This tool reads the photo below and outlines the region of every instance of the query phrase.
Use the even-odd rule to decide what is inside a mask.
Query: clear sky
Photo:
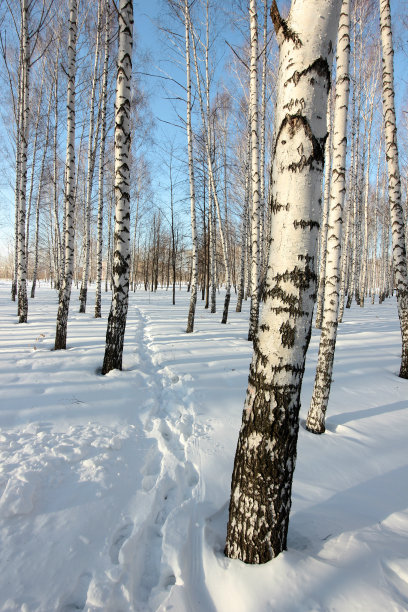
[[[166,72],[184,84],[185,74],[170,61],[171,53],[165,41],[166,37],[157,27],[158,20],[166,24],[166,10],[164,0],[151,0],[147,2],[139,0],[134,4],[134,25],[138,40],[138,48],[148,53],[149,59],[147,63],[136,63],[135,70],[165,76]],[[155,139],[157,144],[161,142],[166,146],[173,139],[180,148],[182,156],[186,145],[185,131],[170,125],[172,123],[178,124],[177,111],[184,115],[185,106],[182,100],[172,101],[166,98],[176,96],[183,97],[184,91],[176,85],[163,79],[140,75],[148,91],[151,111],[156,121]],[[0,255],[13,250],[14,196],[12,189],[14,178],[14,164],[10,145],[5,146],[8,140],[5,131],[9,128],[3,124],[0,134],[0,140],[3,152],[0,164]],[[397,110],[401,116],[401,107],[406,104],[408,88],[407,68],[408,62],[407,50],[408,46],[407,26],[408,16],[408,0],[392,0],[394,40],[396,44],[395,65],[395,78]],[[227,27],[226,14],[223,18],[223,28],[219,34],[218,41],[219,66],[222,66],[225,59],[231,52],[225,43],[224,38],[235,43],[241,42],[238,33]],[[155,178],[160,180],[162,185],[158,190],[160,201],[160,192],[167,183],[167,171],[160,161],[160,146],[151,157],[156,161]],[[7,147],[9,155],[3,155]],[[3,64],[0,70],[5,70]]]

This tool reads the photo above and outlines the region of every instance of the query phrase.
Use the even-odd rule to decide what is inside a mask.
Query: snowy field
[[[100,376],[110,295],[103,294],[103,320],[93,320],[94,290],[89,291],[88,314],[78,314],[78,292],[73,290],[66,351],[52,352],[58,296],[46,286],[39,287],[35,300],[29,300],[29,324],[17,325],[16,306],[10,300],[10,284],[2,280],[0,292],[0,610],[10,612],[126,611],[219,612],[387,612],[408,610],[408,382],[398,378],[400,341],[395,301],[348,310],[340,329],[326,435],[314,436],[301,427],[287,551],[264,566],[249,566],[223,557],[231,473],[246,388],[251,347],[247,340],[248,303],[241,314],[236,314],[234,295],[228,325],[221,326],[222,295],[218,297],[218,314],[210,315],[199,300],[194,334],[185,335],[189,295],[184,290],[176,294],[176,307],[171,306],[171,292],[131,294],[124,352],[124,370]],[[313,331],[302,395],[301,419],[303,425],[311,395],[318,348],[318,333]]]

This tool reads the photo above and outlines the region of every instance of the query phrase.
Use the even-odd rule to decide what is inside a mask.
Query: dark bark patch
[[[281,324],[281,326],[279,330],[281,335],[281,340],[283,347],[290,348],[294,346],[295,338],[295,328],[291,326],[289,322],[287,321]]]
[[[294,220],[293,224],[295,228],[296,229],[300,227],[300,228],[304,230],[304,229],[309,228],[311,231],[314,227],[315,228],[319,229],[320,225],[318,222],[311,220],[307,221],[303,220]]]

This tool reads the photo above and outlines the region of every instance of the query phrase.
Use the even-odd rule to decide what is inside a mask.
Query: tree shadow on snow
[[[396,411],[408,409],[408,401],[399,401],[393,403],[355,411],[336,414],[330,416],[326,423],[326,428],[335,433],[337,425],[343,425],[351,421],[362,419],[389,413]]]
[[[337,493],[327,500],[304,510],[295,513],[291,518],[289,529],[288,548],[293,548],[299,550],[308,550],[316,555],[324,546],[326,541],[346,533],[359,531],[372,526],[378,526],[392,514],[406,510],[408,506],[408,464],[380,475]]]

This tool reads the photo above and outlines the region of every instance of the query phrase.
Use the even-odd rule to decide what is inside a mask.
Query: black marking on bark
[[[304,229],[309,228],[311,231],[314,227],[315,228],[319,229],[320,226],[319,222],[318,222],[311,220],[307,221],[303,220],[294,220],[293,224],[295,228],[296,229],[300,227],[300,228],[304,230]]]
[[[290,138],[293,138],[302,127],[306,135],[312,145],[312,154],[307,158],[303,155],[300,162],[290,164],[288,169],[292,171],[301,170],[307,166],[312,167],[314,161],[323,167],[324,163],[324,151],[327,134],[321,139],[316,138],[312,131],[307,118],[299,113],[293,115],[287,114],[281,123],[275,142],[273,154],[275,157],[277,144],[284,129],[287,128],[289,133]]]
[[[277,37],[282,35],[285,40],[292,40],[294,44],[297,49],[301,47],[302,43],[297,33],[292,30],[288,25],[286,20],[281,17],[277,5],[276,0],[273,0],[270,11],[270,15],[274,26]]]
[[[296,70],[288,80],[284,84],[285,88],[292,80],[295,86],[298,84],[301,78],[310,74],[311,73],[315,73],[319,76],[323,78],[327,81],[327,90],[329,90],[331,85],[331,75],[329,66],[327,60],[321,57],[320,57],[315,60],[306,68],[300,72]]]
[[[281,326],[279,330],[281,335],[281,341],[283,346],[287,348],[293,347],[295,340],[295,328],[291,326],[289,322],[287,321],[281,324]]]

